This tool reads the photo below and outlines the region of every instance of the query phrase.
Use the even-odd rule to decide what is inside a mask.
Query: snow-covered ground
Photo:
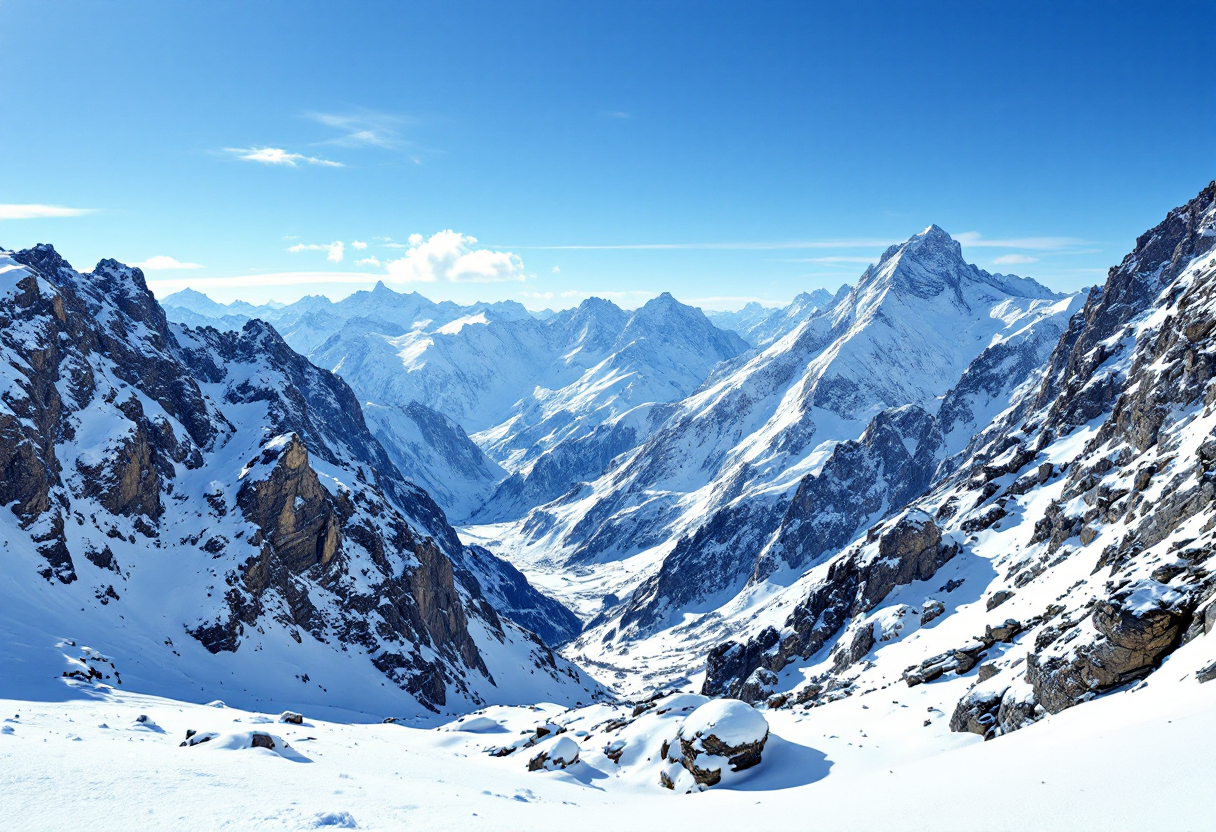
[[[633,713],[623,706],[495,708],[440,729],[398,723],[324,722],[305,712],[300,726],[277,721],[279,716],[170,700],[70,682],[54,697],[33,701],[0,699],[0,798],[5,828],[22,830],[167,828],[292,830],[321,828],[398,829],[813,829],[990,830],[1066,829],[1216,829],[1216,806],[1210,786],[1216,779],[1216,688],[1195,682],[1194,671],[1211,659],[1201,638],[1173,655],[1149,683],[1064,712],[994,742],[948,731],[946,714],[968,683],[960,677],[908,689],[901,684],[809,710],[762,711],[772,729],[761,763],[727,785],[688,795],[665,790],[657,780],[661,736],[683,717],[645,715],[617,731],[607,731],[604,720]],[[581,748],[580,761],[564,771],[528,771],[529,750],[495,758],[482,749],[507,745],[545,722],[565,727]],[[206,744],[179,747],[190,729],[220,735]],[[277,749],[249,748],[251,732],[268,733]],[[618,765],[603,752],[621,736],[629,737]]]

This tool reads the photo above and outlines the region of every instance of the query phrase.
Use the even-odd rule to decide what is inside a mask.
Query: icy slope
[[[124,684],[174,695],[227,694],[241,701],[330,701],[355,710],[455,711],[488,701],[529,701],[538,695],[585,701],[598,687],[533,636],[497,614],[464,562],[462,547],[441,511],[425,492],[403,479],[365,425],[357,400],[344,382],[293,352],[268,324],[253,320],[238,333],[169,325],[138,271],[106,259],[87,275],[75,271],[47,245],[0,257],[0,343],[5,355],[0,416],[0,502],[8,577],[0,589],[3,662],[25,680],[50,679],[57,639],[67,632],[111,656],[125,669]],[[481,559],[494,583],[510,570],[489,557]]]

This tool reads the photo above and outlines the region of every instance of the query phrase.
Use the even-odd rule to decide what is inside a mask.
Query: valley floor
[[[650,734],[635,732],[619,765],[601,751],[613,737],[604,724],[609,717],[630,717],[631,706],[493,708],[438,729],[394,724],[331,723],[306,717],[301,725],[278,723],[277,717],[68,683],[62,701],[0,701],[0,827],[13,830],[248,829],[289,830],[318,828],[401,829],[825,829],[1028,830],[1032,829],[1175,830],[1216,829],[1216,685],[1199,684],[1193,675],[1205,656],[1183,647],[1146,683],[1069,710],[993,742],[948,731],[949,710],[967,686],[961,677],[911,688],[896,685],[812,709],[765,711],[772,732],[761,763],[729,785],[700,793],[676,794],[658,787],[659,716]],[[565,726],[583,749],[581,761],[565,771],[527,771],[529,749],[496,759],[482,749],[509,744],[546,720]],[[264,731],[277,740],[277,751],[247,748],[250,731]],[[211,743],[178,747],[188,729],[219,734]]]

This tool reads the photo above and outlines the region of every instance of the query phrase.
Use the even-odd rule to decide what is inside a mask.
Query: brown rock
[[[991,595],[986,602],[986,608],[989,612],[1004,603],[1016,594],[1010,590],[1001,589]]]

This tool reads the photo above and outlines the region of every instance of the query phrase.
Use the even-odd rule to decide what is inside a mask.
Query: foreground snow
[[[966,684],[965,680],[910,688],[899,685],[806,711],[766,711],[772,733],[761,763],[718,788],[691,794],[671,793],[657,783],[660,734],[675,723],[642,717],[618,731],[605,731],[605,719],[631,716],[632,708],[601,705],[572,710],[551,706],[490,709],[439,729],[392,724],[329,723],[304,715],[303,725],[278,722],[280,716],[181,702],[71,683],[60,701],[0,700],[0,798],[6,828],[29,830],[87,827],[96,830],[146,828],[570,829],[742,828],[797,829],[1216,829],[1210,786],[1216,776],[1216,687],[1194,681],[1205,657],[1203,639],[1178,651],[1148,684],[1058,714],[1015,734],[984,743],[975,735],[949,733],[946,713]],[[564,771],[527,771],[531,749],[496,759],[483,750],[510,744],[546,722],[565,727],[582,748],[580,761]],[[179,748],[188,728],[220,735],[207,744]],[[248,747],[251,732],[264,732],[277,741],[275,750]],[[619,765],[605,755],[619,735],[630,737]]]

